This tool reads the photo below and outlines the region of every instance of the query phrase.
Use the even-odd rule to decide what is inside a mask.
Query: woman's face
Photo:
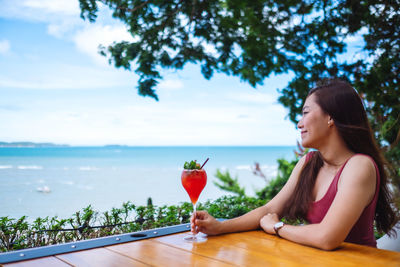
[[[317,149],[323,145],[327,138],[330,123],[334,123],[330,120],[330,116],[324,112],[316,102],[316,98],[315,94],[311,94],[306,100],[302,112],[303,116],[296,126],[301,130],[302,146],[304,147],[313,148]]]

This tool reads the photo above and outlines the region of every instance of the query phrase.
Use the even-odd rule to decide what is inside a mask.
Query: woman
[[[336,249],[343,241],[376,247],[376,241],[374,237],[374,220],[379,231],[389,232],[395,224],[396,215],[390,204],[390,196],[387,186],[387,180],[384,170],[383,161],[373,137],[362,102],[358,94],[348,83],[338,80],[332,80],[326,84],[313,89],[309,93],[304,105],[302,118],[297,126],[301,130],[302,146],[316,149],[300,159],[286,184],[276,196],[264,206],[258,208],[240,217],[220,222],[216,220],[205,211],[199,211],[191,218],[192,232],[201,232],[211,235],[262,228],[266,232],[302,244],[326,250]],[[289,219],[305,219],[310,224],[295,226],[279,222],[282,217]]]

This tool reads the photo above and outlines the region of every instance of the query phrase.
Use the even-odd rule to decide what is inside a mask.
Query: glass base
[[[183,239],[188,242],[195,243],[199,243],[207,241],[207,235],[205,235],[201,233],[200,233],[196,235],[189,235],[184,237]]]

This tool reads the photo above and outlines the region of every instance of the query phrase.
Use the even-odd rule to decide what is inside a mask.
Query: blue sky
[[[122,23],[112,19],[109,10],[103,8],[97,21],[92,24],[79,18],[78,0],[0,0],[0,141],[27,141],[60,143],[74,145],[96,145],[115,144],[138,145],[295,145],[300,138],[294,124],[287,119],[287,110],[277,102],[277,89],[285,87],[290,77],[285,75],[266,79],[264,85],[255,89],[235,77],[216,73],[210,81],[203,78],[197,65],[187,65],[182,71],[163,71],[164,79],[157,87],[160,102],[137,95],[136,84],[138,78],[136,74],[108,65],[107,59],[97,53],[98,44],[106,45],[118,40],[130,40],[130,36]]]

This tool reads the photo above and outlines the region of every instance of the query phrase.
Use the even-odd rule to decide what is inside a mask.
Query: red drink
[[[191,170],[187,169],[184,169],[182,173],[181,178],[182,184],[189,196],[194,206],[197,203],[199,196],[205,186],[207,181],[207,177],[206,173],[204,169],[195,169]]]
[[[207,175],[203,167],[207,162],[209,158],[201,165],[195,161],[185,162],[184,166],[184,170],[182,171],[181,178],[181,182],[183,186],[187,192],[190,198],[193,205],[193,213],[196,217],[196,204],[198,200],[199,196],[204,188],[207,182]],[[196,234],[192,233],[192,235],[184,237],[184,241],[185,240],[189,242],[203,242],[207,240],[206,238]]]

